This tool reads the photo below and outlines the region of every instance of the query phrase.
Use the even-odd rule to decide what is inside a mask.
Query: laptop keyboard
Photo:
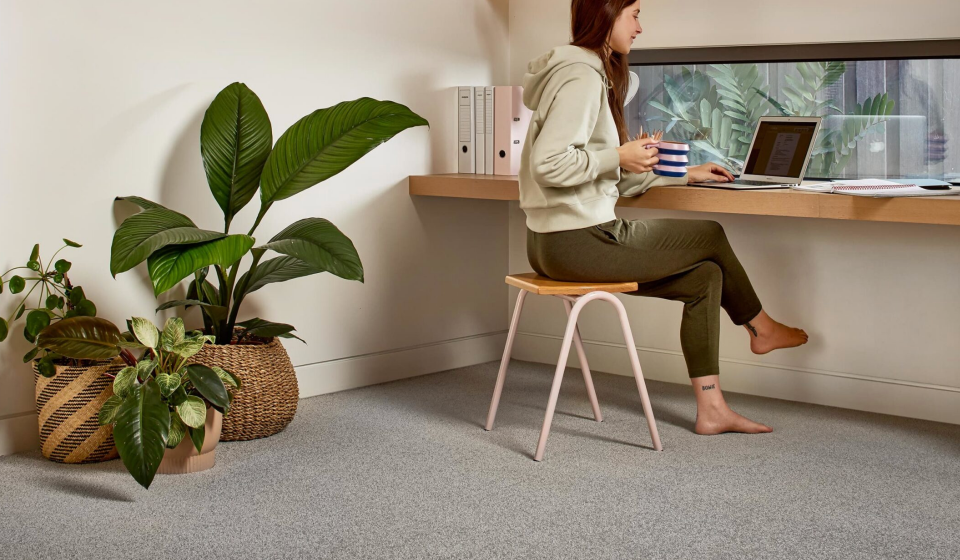
[[[736,184],[752,186],[775,185],[780,183],[774,183],[762,181],[757,181],[737,179],[732,183]]]

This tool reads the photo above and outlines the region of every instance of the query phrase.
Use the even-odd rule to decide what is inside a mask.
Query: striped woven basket
[[[99,426],[98,415],[103,403],[113,394],[113,379],[105,374],[116,375],[125,365],[121,359],[99,361],[88,367],[56,366],[56,375],[50,379],[39,375],[34,362],[36,406],[39,417],[40,443],[42,455],[49,460],[61,463],[89,463],[107,461],[119,457],[114,441],[112,426]]]
[[[299,391],[295,370],[290,359],[278,338],[264,339],[253,338],[250,343],[226,345],[205,345],[201,351],[191,358],[192,362],[209,366],[218,366],[238,377],[241,382],[241,389],[236,392],[229,413],[223,417],[220,441],[236,441],[257,439],[273,435],[281,431],[292,421],[298,407]]]

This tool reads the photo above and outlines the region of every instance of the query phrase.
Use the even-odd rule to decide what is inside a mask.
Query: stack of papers
[[[860,180],[845,180],[798,186],[791,187],[797,190],[813,192],[842,194],[880,198],[885,197],[938,196],[960,194],[960,188],[951,188],[949,183],[940,181],[923,179],[894,181],[871,179],[864,179]]]

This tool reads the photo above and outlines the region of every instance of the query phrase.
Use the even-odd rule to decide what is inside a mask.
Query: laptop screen
[[[756,133],[757,134],[752,151],[743,171],[743,175],[752,175],[799,178],[803,169],[807,155],[817,127],[816,123],[761,122]]]

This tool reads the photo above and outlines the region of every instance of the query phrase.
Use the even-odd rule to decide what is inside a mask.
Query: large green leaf
[[[275,323],[257,318],[235,324],[245,330],[244,336],[251,335],[266,338],[278,337],[285,338],[295,338],[303,342],[304,340],[291,333],[296,329],[292,325],[280,323]]]
[[[148,271],[154,286],[155,295],[159,295],[173,287],[182,280],[197,270],[211,265],[230,266],[241,258],[254,245],[254,238],[244,235],[230,235],[221,239],[192,245],[171,245],[152,254],[148,259]]]
[[[157,382],[161,389],[161,393],[165,396],[169,397],[180,386],[181,380],[181,376],[177,373],[165,374],[167,373],[159,373],[156,377]]]
[[[36,309],[28,313],[26,319],[25,333],[28,339],[32,342],[36,340],[38,334],[45,328],[50,325],[50,316],[47,310]]]
[[[190,437],[193,444],[198,453],[201,453],[205,437],[205,424],[202,424],[199,428],[187,428]]]
[[[346,279],[363,281],[363,268],[358,254],[351,240],[347,237],[329,221],[319,218],[308,218],[296,222],[286,228],[275,236],[260,249],[268,249],[294,257],[321,271],[327,271]]]
[[[189,358],[195,355],[201,351],[205,342],[203,337],[193,337],[185,340],[172,347],[171,352],[183,358]]]
[[[244,287],[243,296],[258,290],[267,284],[281,282],[322,272],[321,268],[311,265],[295,257],[289,256],[283,256],[268,260],[258,265],[251,276],[247,271],[239,279],[237,285]]]
[[[171,414],[170,430],[169,431],[166,447],[168,449],[173,449],[177,447],[186,435],[187,427],[176,414]]]
[[[165,452],[165,446],[169,435],[170,415],[168,405],[162,400],[159,386],[154,379],[150,379],[127,397],[119,407],[114,428],[114,438],[122,461],[135,480],[143,486],[149,488]]]
[[[133,317],[130,322],[132,332],[140,343],[149,348],[155,348],[159,345],[160,335],[156,326],[148,319],[140,317]]]
[[[168,309],[178,307],[203,306],[208,307],[213,305],[202,301],[194,299],[187,299],[185,300],[172,300],[164,303],[157,307],[155,311],[157,312]]]
[[[278,140],[266,163],[261,180],[261,216],[273,202],[290,197],[341,172],[369,152],[402,131],[415,126],[429,125],[427,121],[403,105],[389,101],[381,101],[365,97],[313,112],[290,127]]]
[[[201,152],[208,182],[214,197],[224,213],[225,223],[228,228],[233,218],[250,200],[257,190],[264,164],[271,151],[272,133],[269,117],[258,96],[243,83],[233,83],[222,90],[213,101],[205,113],[200,132]]]
[[[119,408],[123,401],[118,395],[112,395],[104,402],[98,414],[98,422],[100,426],[111,424],[115,421]]]
[[[118,201],[130,202],[138,206],[143,210],[156,209],[163,209],[177,214],[188,221],[190,225],[196,227],[195,223],[183,214],[178,213],[152,201],[136,196],[129,196],[125,197],[116,197],[115,200]]]
[[[108,359],[118,355],[120,350],[119,345],[122,339],[119,329],[112,323],[105,319],[94,317],[74,317],[59,321],[43,329],[39,334],[37,346],[70,358],[95,360]]]
[[[198,243],[223,238],[225,234],[196,228],[185,216],[163,208],[151,208],[127,218],[115,232],[111,249],[110,269],[113,276],[134,267],[145,260],[156,251],[166,246]]]
[[[225,408],[229,406],[229,399],[225,385],[216,372],[206,366],[198,364],[192,364],[187,366],[188,376],[196,389],[210,404],[222,411]]]
[[[128,366],[119,371],[114,379],[113,388],[115,394],[124,400],[131,391],[138,388],[139,384],[137,378],[137,368],[133,366]]]
[[[184,424],[192,428],[196,428],[204,424],[206,416],[206,403],[199,397],[191,395],[183,402],[176,407],[177,413]]]
[[[211,366],[211,369],[214,370],[226,386],[228,385],[238,389],[241,387],[241,382],[239,378],[235,376],[231,373],[217,366]]]
[[[171,351],[174,346],[183,342],[185,337],[185,326],[182,318],[176,317],[167,318],[161,337],[161,342],[164,350]]]

